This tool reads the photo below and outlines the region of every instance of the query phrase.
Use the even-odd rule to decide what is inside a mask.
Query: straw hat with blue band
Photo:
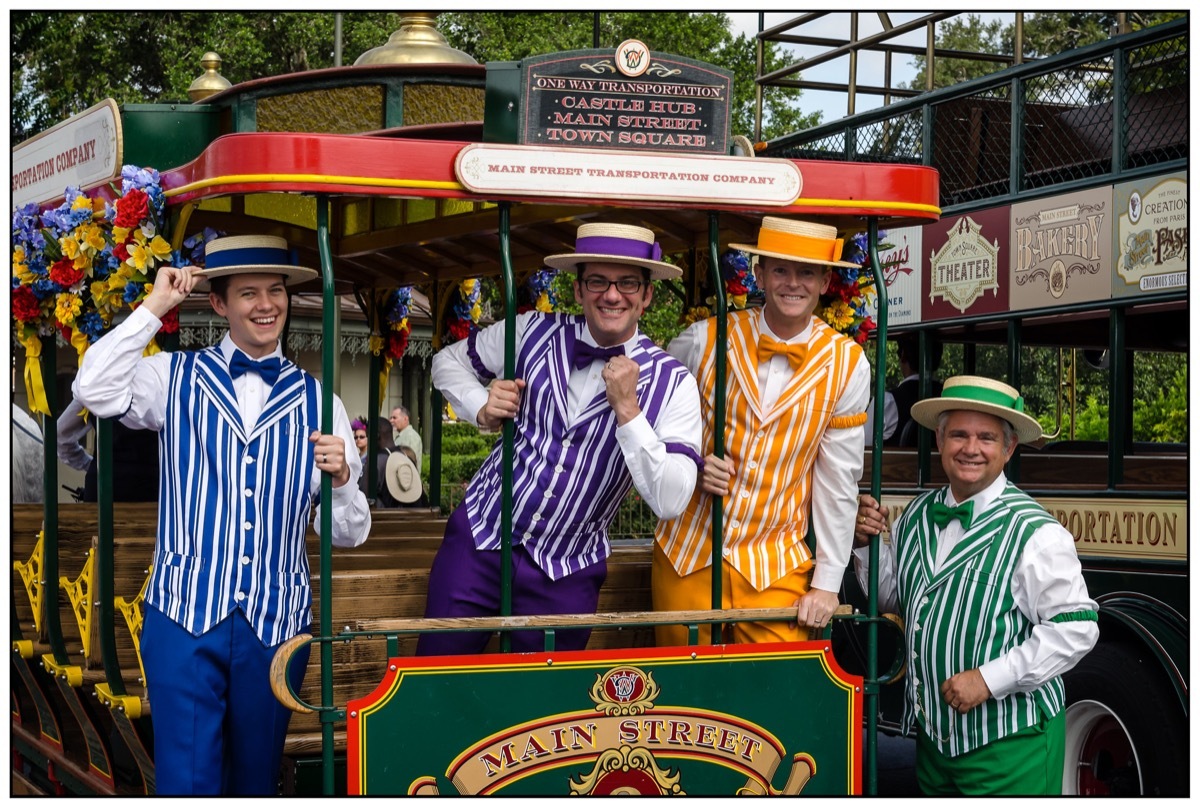
[[[273,274],[285,276],[285,285],[292,286],[317,277],[316,270],[296,265],[286,240],[275,236],[248,235],[216,238],[208,242],[205,247],[205,268],[192,272],[199,280],[195,288],[199,291],[207,291],[209,279],[236,274]]]
[[[582,263],[595,262],[632,265],[648,269],[652,280],[679,278],[682,274],[682,269],[661,260],[662,254],[661,246],[656,240],[653,231],[639,226],[604,223],[583,224],[578,228],[574,253],[551,255],[543,262],[554,269],[577,270]]]
[[[839,267],[859,267],[854,263],[840,260],[843,247],[843,239],[837,238],[837,229],[832,226],[777,217],[765,216],[762,221],[756,245],[732,243],[728,247],[757,255],[775,257],[785,260]]]
[[[1042,437],[1042,428],[1036,420],[1024,412],[1024,402],[1018,391],[1006,384],[985,377],[973,376],[956,376],[945,380],[940,397],[924,399],[914,404],[911,409],[911,415],[919,424],[936,431],[938,418],[941,413],[955,410],[971,410],[993,415],[1011,424],[1015,428],[1019,443],[1031,443]]]

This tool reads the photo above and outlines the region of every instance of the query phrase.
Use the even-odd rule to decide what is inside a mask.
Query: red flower
[[[62,323],[58,323],[59,331],[64,341],[69,344],[71,342],[72,332],[72,328]]]
[[[26,322],[38,319],[41,314],[40,307],[37,299],[30,287],[22,285],[13,290],[12,297],[12,309],[14,318],[22,322]]]
[[[66,258],[61,258],[50,267],[49,274],[50,279],[61,286],[65,289],[69,288],[79,282],[85,277],[85,273],[81,270],[75,269],[72,259]]]
[[[449,327],[449,335],[455,340],[460,340],[469,336],[470,332],[470,323],[466,320],[454,320]]]
[[[161,325],[159,332],[165,334],[171,334],[179,332],[179,308],[176,306],[167,312],[161,320]]]
[[[726,287],[728,295],[743,295],[748,293],[748,289],[740,280],[732,279],[727,282]]]
[[[389,331],[386,351],[388,357],[397,360],[401,359],[404,355],[409,337],[409,328],[398,331]]]
[[[119,261],[123,263],[128,260],[129,256],[127,245],[127,243],[122,243],[118,244],[114,244],[113,250],[113,254]]]
[[[138,189],[132,189],[116,202],[116,215],[114,219],[115,226],[132,229],[136,227],[146,218],[148,211],[148,196],[145,191]]]

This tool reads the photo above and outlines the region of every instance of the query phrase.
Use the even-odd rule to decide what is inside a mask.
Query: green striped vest
[[[976,516],[937,574],[932,572],[936,557],[937,531],[930,513],[933,502],[944,501],[946,489],[930,492],[914,500],[891,532],[897,544],[898,592],[909,654],[903,726],[906,732],[917,720],[942,753],[952,758],[1033,725],[1042,717],[1054,717],[1064,706],[1064,688],[1060,677],[1055,677],[1032,692],[1017,692],[997,701],[992,697],[963,716],[943,702],[939,685],[951,676],[997,658],[1029,638],[1035,626],[1016,606],[1010,586],[1014,570],[1027,541],[1038,528],[1055,521],[1040,505],[1009,482],[999,497]]]

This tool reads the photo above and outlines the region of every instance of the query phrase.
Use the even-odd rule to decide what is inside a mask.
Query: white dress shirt
[[[1000,699],[1016,691],[1030,691],[1073,667],[1093,646],[1098,636],[1098,624],[1094,621],[1050,622],[1058,614],[1084,610],[1094,611],[1099,607],[1088,595],[1071,533],[1056,522],[1038,528],[1031,536],[1020,556],[1011,584],[1016,607],[1035,625],[1031,637],[1001,657],[981,665],[980,671],[994,698]],[[880,545],[879,606],[881,611],[897,609],[895,543],[887,542]],[[959,520],[952,520],[938,532],[934,574],[938,572],[965,531]],[[973,513],[981,513],[1001,494],[1008,482],[1002,472],[985,490],[965,500],[973,503]],[[854,549],[856,573],[864,592],[868,588],[869,546]],[[944,503],[951,508],[958,504],[948,489]]]
[[[683,512],[695,487],[698,469],[693,459],[678,452],[668,452],[665,443],[684,444],[700,454],[700,417],[699,392],[693,376],[687,376],[663,407],[656,426],[652,427],[643,413],[616,429],[616,437],[636,489],[653,511],[662,518],[674,518]],[[478,380],[467,350],[469,341],[461,340],[438,352],[433,361],[432,380],[462,418],[478,425],[478,415],[488,400],[488,388]],[[582,369],[571,368],[567,385],[568,423],[573,423],[585,406],[604,391],[603,361],[595,360]],[[504,328],[492,326],[477,333],[474,346],[478,355],[487,367],[504,367]],[[515,326],[515,344],[519,347],[533,312],[517,315]],[[623,345],[627,356],[636,348],[640,335],[636,334]],[[598,344],[585,326],[579,339],[593,346]]]
[[[72,387],[74,396],[98,417],[119,417],[122,423],[132,428],[161,430],[165,420],[171,353],[161,352],[147,358],[141,354],[161,325],[161,321],[143,305],[87,351]],[[339,546],[356,546],[366,540],[371,524],[369,507],[357,484],[361,468],[347,414],[340,398],[334,395],[333,433],[343,439],[351,478],[346,484],[332,489],[332,543]],[[268,398],[271,389],[256,372],[247,372],[233,380],[240,415],[247,433],[252,429]],[[218,347],[227,362],[237,349],[227,332]],[[319,494],[322,473],[314,466],[311,487],[315,497]],[[315,507],[315,525],[320,528],[320,504]],[[283,357],[278,343],[270,356]]]

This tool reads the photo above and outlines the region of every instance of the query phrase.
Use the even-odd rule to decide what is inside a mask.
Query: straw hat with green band
[[[955,376],[944,381],[941,397],[923,399],[912,406],[911,415],[919,424],[936,431],[938,416],[943,412],[958,410],[970,410],[990,414],[1008,422],[1015,428],[1019,443],[1028,443],[1038,440],[1042,435],[1041,425],[1036,420],[1024,412],[1024,402],[1018,391],[1009,385],[985,377],[973,376]]]

